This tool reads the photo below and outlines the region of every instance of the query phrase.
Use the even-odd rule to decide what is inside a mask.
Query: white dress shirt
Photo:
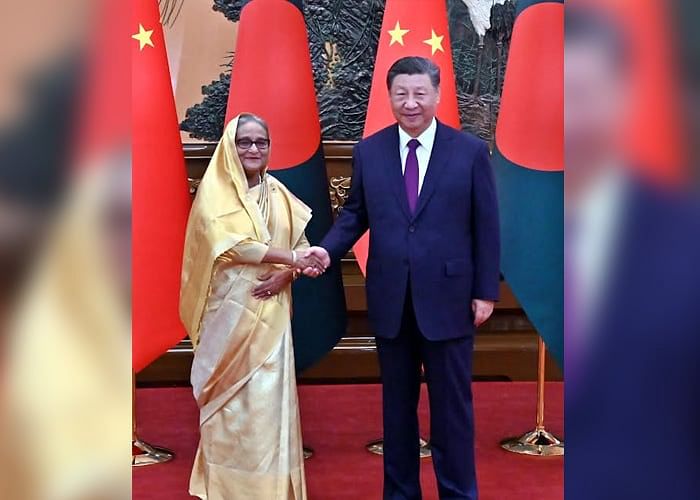
[[[581,330],[588,331],[587,326],[594,322],[600,308],[608,282],[610,267],[619,242],[617,238],[624,218],[625,199],[627,179],[621,169],[611,165],[587,191],[576,207],[572,208],[571,214],[576,221],[576,231],[567,238],[567,249],[576,279],[574,294],[576,310],[575,314]]]
[[[436,119],[434,118],[427,129],[416,138],[420,144],[416,150],[416,154],[418,162],[418,193],[420,193],[427,170],[432,151],[436,133],[437,125]],[[399,126],[399,148],[401,161],[402,173],[405,173],[406,161],[409,150],[408,143],[413,138]]]

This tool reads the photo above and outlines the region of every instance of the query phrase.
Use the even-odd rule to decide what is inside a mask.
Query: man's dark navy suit
[[[567,448],[565,498],[573,500],[664,499],[670,500],[696,498],[700,489],[700,428],[700,361],[700,204],[683,194],[666,190],[631,176],[619,202],[619,229],[614,237],[601,293],[599,312],[589,319],[590,326],[583,336],[589,343],[586,356],[574,374],[566,363],[565,431]],[[612,442],[616,452],[607,450]]]
[[[390,126],[361,141],[354,147],[352,187],[341,214],[321,244],[334,260],[340,259],[366,230],[371,229],[366,285],[369,318],[376,332],[383,387],[385,466],[384,499],[420,499],[417,407],[419,395],[421,365],[424,370],[430,396],[432,453],[441,499],[477,498],[474,458],[473,420],[471,388],[471,362],[474,330],[471,303],[472,298],[497,300],[499,288],[499,229],[496,194],[486,144],[474,136],[458,131],[438,122],[430,160],[414,213],[409,208],[402,171],[399,143],[398,125]]]

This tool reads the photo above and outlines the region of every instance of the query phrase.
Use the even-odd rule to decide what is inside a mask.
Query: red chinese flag
[[[76,141],[74,155],[77,170],[100,165],[109,157],[127,149],[131,124],[129,115],[126,111],[130,106],[131,93],[129,86],[130,46],[124,42],[131,34],[131,16],[124,8],[122,0],[105,0],[96,6],[95,18],[88,48],[86,72],[81,85],[82,89],[79,106]]]
[[[184,160],[163,34],[157,0],[137,0],[133,2],[131,51],[132,65],[132,129],[133,133],[132,210],[132,370],[136,373],[186,336],[178,313],[181,266],[184,238],[190,203]]]
[[[387,0],[382,25],[369,100],[364,132],[364,138],[396,122],[391,110],[386,80],[387,71],[395,61],[405,56],[419,56],[429,58],[439,66],[441,71],[441,82],[440,87],[441,97],[437,112],[438,119],[447,124],[456,128],[460,128],[460,122],[457,103],[455,81],[448,26],[448,21],[445,0]],[[365,274],[369,243],[369,233],[367,233],[354,245],[354,252],[361,269]]]

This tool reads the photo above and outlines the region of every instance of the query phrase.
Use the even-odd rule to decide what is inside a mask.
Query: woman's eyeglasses
[[[270,139],[259,139],[254,141],[250,139],[244,138],[242,139],[236,140],[236,146],[242,150],[248,150],[254,145],[256,146],[257,150],[261,151],[268,150],[270,143]]]

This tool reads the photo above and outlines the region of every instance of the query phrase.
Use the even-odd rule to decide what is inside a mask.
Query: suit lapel
[[[407,199],[399,149],[399,143],[398,124],[392,127],[391,133],[387,135],[389,141],[384,149],[386,157],[386,170],[388,177],[388,184],[396,197],[399,204],[406,217],[410,219],[411,217]]]
[[[416,219],[425,207],[434,193],[436,187],[440,176],[444,169],[451,152],[451,138],[445,132],[445,126],[438,121],[437,126],[436,134],[427,170],[417,203],[416,209],[412,218]]]

